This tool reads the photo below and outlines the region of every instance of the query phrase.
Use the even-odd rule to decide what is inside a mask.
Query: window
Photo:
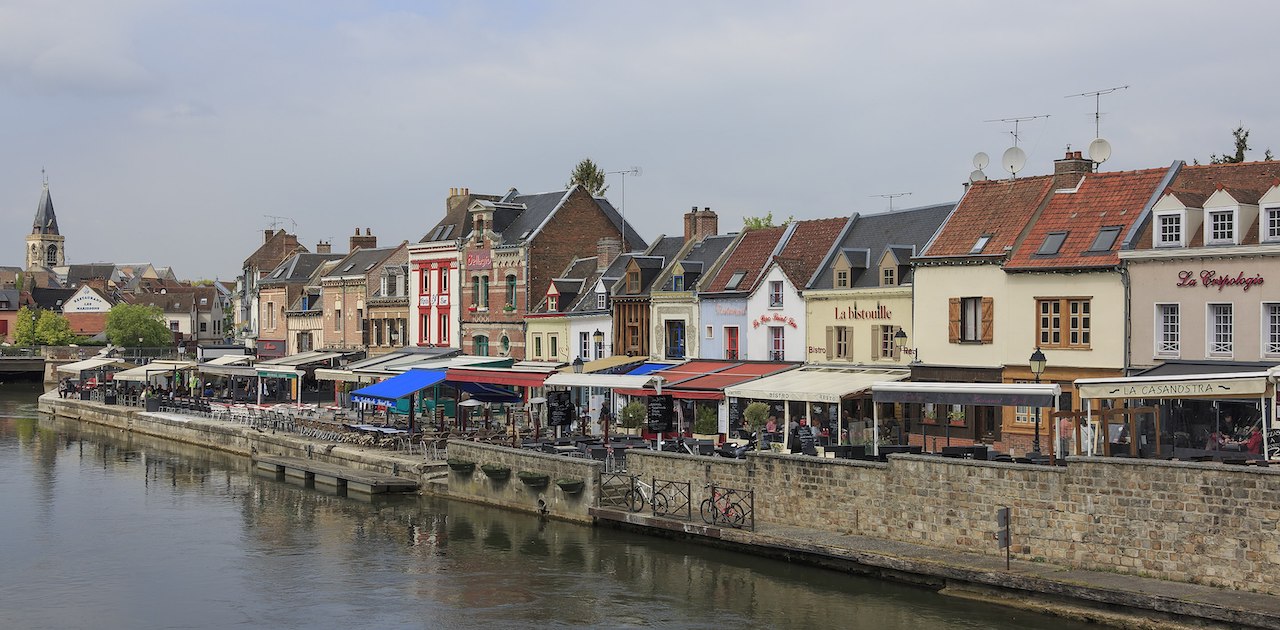
[[[171,331],[175,332],[179,331],[179,322],[176,320],[170,320],[169,325]]]
[[[477,245],[482,245],[485,228],[485,219],[477,217],[474,222],[475,241]]]
[[[449,293],[449,273],[450,269],[447,267],[439,269],[438,286],[437,293],[444,294]]]
[[[899,356],[897,350],[895,335],[900,327],[889,325],[879,326],[878,358],[883,359],[897,359]]]
[[[892,267],[885,267],[882,271],[882,286],[894,286],[896,283],[896,269]]]
[[[666,341],[665,346],[665,358],[670,359],[681,359],[685,358],[685,320],[669,320],[665,322]]]
[[[267,302],[266,306],[267,320],[263,328],[273,329],[276,327],[275,318],[275,307],[274,302]]]
[[[596,293],[596,310],[605,310],[607,307],[607,297],[605,292],[601,291]]]
[[[515,274],[508,274],[505,279],[506,291],[506,300],[505,304],[513,306],[517,306],[517,279]]]
[[[776,361],[783,361],[785,354],[785,329],[780,326],[771,326],[768,331],[769,339],[769,360]]]
[[[993,236],[990,234],[984,234],[979,237],[969,252],[971,254],[981,254]]]
[[[594,358],[599,359],[604,358],[604,344],[603,340],[594,343],[594,351],[595,349]]]
[[[1037,250],[1036,255],[1045,256],[1052,256],[1058,254],[1069,232],[1062,231],[1049,233],[1046,237],[1040,248]]]
[[[489,340],[487,336],[481,335],[473,337],[474,353],[478,356],[489,356]]]
[[[1036,300],[1037,316],[1037,334],[1038,346],[1046,348],[1089,348],[1091,336],[1091,300],[1082,298],[1049,298]]]
[[[833,332],[834,342],[834,357],[840,359],[846,359],[850,358],[850,350],[849,346],[850,334],[850,329],[847,327],[835,327]]]
[[[440,313],[438,317],[438,345],[447,346],[450,342],[450,317],[448,313]]]
[[[783,281],[769,281],[769,308],[778,308],[783,306]]]
[[[725,287],[726,290],[735,290],[739,288],[745,277],[746,271],[735,271],[728,280]]]
[[[1272,208],[1264,208],[1263,213],[1262,240],[1267,242],[1280,241],[1280,207],[1274,207]]]
[[[1215,356],[1230,356],[1233,351],[1233,304],[1208,304],[1209,338],[1209,354]]]
[[[536,359],[543,359],[543,336],[539,334],[535,334],[533,337],[533,357]]]
[[[1156,356],[1171,357],[1178,357],[1180,352],[1180,313],[1178,304],[1156,304]]]
[[[1182,219],[1181,214],[1177,213],[1171,214],[1158,215],[1158,229],[1156,246],[1182,246]]]
[[[735,326],[724,326],[725,340],[725,359],[736,360],[740,358],[739,333],[739,328]]]
[[[420,268],[421,278],[421,294],[431,294],[431,281],[430,283],[431,273],[425,268]]]
[[[422,314],[420,317],[420,332],[419,343],[430,343],[430,316],[426,314]]]
[[[390,287],[394,286],[392,281],[386,273],[380,277],[379,294],[384,297],[389,297],[390,295],[388,292]]]
[[[479,308],[487,309],[489,306],[489,278],[486,274],[479,277],[480,282],[479,297],[480,295]]]
[[[674,291],[684,291],[685,287],[684,276],[682,275],[674,275],[672,285]]]
[[[579,356],[586,360],[591,359],[590,336],[587,332],[579,332]]]
[[[480,276],[472,276],[472,306],[479,308],[480,306]]]
[[[558,296],[554,295],[549,295],[547,299],[548,311],[554,312],[558,310]]]
[[[341,332],[343,330],[342,325],[342,309],[339,308],[334,310],[334,326],[333,330]]]
[[[1121,227],[1119,226],[1109,226],[1101,228],[1088,250],[1090,252],[1109,252],[1114,245],[1118,237]]]
[[[208,326],[206,322],[200,322],[199,325],[199,332],[203,333],[208,331],[207,330]]]
[[[708,340],[714,338],[714,326],[708,325],[705,329],[705,335]]]
[[[362,308],[357,308],[357,318],[358,328],[360,332],[364,332],[366,329],[366,321],[364,317],[364,312]]]
[[[559,358],[560,354],[558,348],[558,336],[554,335],[548,335],[547,338],[549,354],[549,358],[554,360]],[[504,336],[503,339],[503,349],[505,353],[509,350],[509,339]]]
[[[1209,243],[1233,243],[1235,231],[1234,228],[1234,211],[1229,210],[1223,211],[1214,211],[1209,213],[1210,220],[1209,239]]]
[[[1280,303],[1263,303],[1263,353],[1267,355],[1280,355]]]
[[[849,272],[846,270],[840,270],[836,272],[836,288],[847,288],[849,285]]]
[[[984,313],[982,298],[974,297],[960,299],[959,328],[959,340],[966,342],[983,342],[982,323]]]
[[[628,351],[640,352],[640,327],[637,325],[627,325],[627,347]]]
[[[47,249],[46,262],[46,266],[52,267],[57,266],[57,245],[50,244]]]
[[[631,270],[627,272],[626,282],[627,292],[632,294],[640,292],[640,274],[638,270]]]

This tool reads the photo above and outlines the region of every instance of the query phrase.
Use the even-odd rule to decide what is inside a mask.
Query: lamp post
[[[1035,379],[1035,383],[1040,383],[1040,378],[1045,370],[1047,361],[1045,356],[1039,347],[1036,347],[1029,360],[1030,369],[1033,374]],[[1040,453],[1040,429],[1041,411],[1039,406],[1035,406],[1035,434],[1033,440],[1033,453],[1038,456]]]
[[[604,348],[604,334],[600,329],[596,329],[592,336],[594,344],[594,349],[596,350],[597,358],[603,358]]]
[[[581,356],[577,356],[571,364],[573,374],[581,374],[583,371],[584,362]],[[584,411],[580,413],[579,422],[583,437],[588,435],[587,418],[587,413]],[[584,409],[586,406],[580,398],[579,403],[579,409]]]

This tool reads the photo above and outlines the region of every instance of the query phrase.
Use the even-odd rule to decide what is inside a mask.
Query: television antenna
[[[282,223],[286,221],[290,223],[292,227],[292,232],[297,233],[297,226],[296,221],[289,217],[283,216],[264,214],[263,216],[272,220],[269,224],[273,230],[277,229]]]
[[[621,248],[622,253],[628,253],[628,246],[625,231],[626,224],[625,213],[625,183],[627,174],[636,177],[643,175],[641,166],[633,166],[628,169],[615,171],[608,171],[605,175],[617,174],[622,176],[619,185],[619,203],[617,207],[621,216],[622,222],[622,226],[620,226]]]
[[[1100,138],[1100,96],[1113,93],[1131,87],[1128,85],[1124,85],[1106,89],[1076,94],[1069,95],[1063,98],[1087,97],[1091,96],[1095,98],[1095,138]]]
[[[998,119],[994,119],[983,121],[990,123],[998,122],[1009,123],[1013,123],[1013,128],[1010,132],[1013,139],[1013,146],[1017,148],[1020,137],[1019,132],[1019,123],[1042,118],[1047,118],[1051,115],[1036,115],[1034,116],[1014,117]]]
[[[899,193],[894,193],[874,195],[870,195],[870,197],[879,198],[887,198],[889,202],[889,211],[893,212],[893,199],[899,197],[908,196],[912,194],[911,192],[901,192]]]

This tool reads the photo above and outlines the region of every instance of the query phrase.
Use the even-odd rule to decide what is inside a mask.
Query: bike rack
[[[682,482],[655,478],[651,479],[654,495],[663,494],[667,499],[665,512],[659,514],[654,505],[650,506],[655,516],[683,517],[684,520],[692,520],[690,481]]]
[[[754,491],[723,487],[712,484],[707,498],[701,503],[700,510],[702,518],[707,524],[755,531],[754,510]]]

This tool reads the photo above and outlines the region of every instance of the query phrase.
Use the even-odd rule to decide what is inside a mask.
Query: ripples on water
[[[470,505],[419,497],[363,502],[256,476],[245,459],[66,421],[36,419],[33,391],[0,387],[0,530],[7,534],[0,570],[0,625],[15,628],[125,628],[546,627],[569,626],[622,627],[984,628],[1077,627],[1062,621],[946,597],[920,590],[663,539],[567,524]]]

